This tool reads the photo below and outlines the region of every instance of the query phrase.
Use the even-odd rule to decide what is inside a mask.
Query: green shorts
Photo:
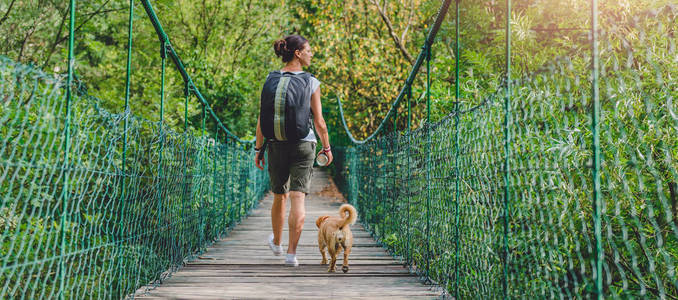
[[[270,181],[273,193],[278,194],[285,194],[291,191],[296,191],[308,194],[310,189],[310,184],[315,156],[316,142],[300,141],[295,143],[283,142],[270,142],[267,149],[268,155],[267,159]]]

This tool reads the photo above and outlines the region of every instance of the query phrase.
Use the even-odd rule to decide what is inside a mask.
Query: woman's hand
[[[333,155],[331,151],[331,150],[327,151],[325,153],[328,157],[328,161],[327,166],[328,166],[332,163],[333,159]]]
[[[255,163],[256,167],[260,169],[260,170],[264,170],[265,160],[265,155],[262,155],[261,159],[259,159],[259,153],[257,150],[255,153]]]
[[[317,157],[320,153],[324,153],[328,158],[328,161],[326,165],[323,166],[328,166],[332,163],[333,159],[333,156],[331,150],[320,150],[316,156]]]

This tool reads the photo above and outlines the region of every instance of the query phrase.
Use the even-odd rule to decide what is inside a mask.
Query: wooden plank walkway
[[[313,187],[306,199],[306,220],[297,253],[299,267],[284,267],[284,256],[274,256],[267,246],[267,238],[271,231],[270,216],[273,194],[267,195],[253,212],[226,237],[212,245],[200,258],[190,263],[159,286],[137,297],[143,299],[360,299],[436,299],[441,294],[435,288],[423,284],[377,244],[359,223],[352,226],[355,244],[349,257],[350,269],[348,273],[341,272],[341,259],[337,260],[338,273],[327,273],[327,265],[320,265],[321,258],[317,244],[316,218],[322,215],[336,215],[343,199],[331,182],[327,173],[321,169],[314,169]],[[286,252],[288,242],[288,230],[285,224],[283,243]]]

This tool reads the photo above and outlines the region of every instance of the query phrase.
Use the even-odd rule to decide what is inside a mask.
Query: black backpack
[[[262,132],[265,138],[280,141],[298,141],[307,136],[311,127],[311,119],[310,98],[311,92],[310,79],[312,75],[306,72],[298,74],[287,72],[274,71],[269,73],[261,93],[260,112],[260,124]]]

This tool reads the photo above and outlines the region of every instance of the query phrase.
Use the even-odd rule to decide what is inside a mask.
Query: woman
[[[312,128],[310,128],[308,134],[299,141],[278,141],[269,138],[268,157],[268,168],[274,200],[271,212],[271,217],[273,233],[269,237],[268,242],[269,246],[275,255],[282,255],[281,243],[285,210],[285,203],[287,199],[291,199],[291,208],[288,220],[289,228],[289,242],[285,264],[289,266],[298,266],[296,255],[297,247],[305,219],[305,209],[304,204],[305,196],[309,193],[312,170],[317,140]],[[296,75],[303,74],[303,67],[309,66],[313,55],[308,40],[298,35],[290,35],[274,43],[275,54],[280,57],[285,65],[281,70],[272,72],[278,72],[289,75]],[[333,158],[330,147],[327,129],[322,113],[320,82],[312,76],[304,76],[309,80],[310,88],[309,99],[297,99],[309,102],[314,126],[323,147],[320,152],[324,152],[329,158],[328,165],[332,162]],[[264,142],[264,137],[262,132],[260,115],[257,123],[255,153],[255,163],[258,168],[263,170],[264,159],[259,159],[259,152]]]

